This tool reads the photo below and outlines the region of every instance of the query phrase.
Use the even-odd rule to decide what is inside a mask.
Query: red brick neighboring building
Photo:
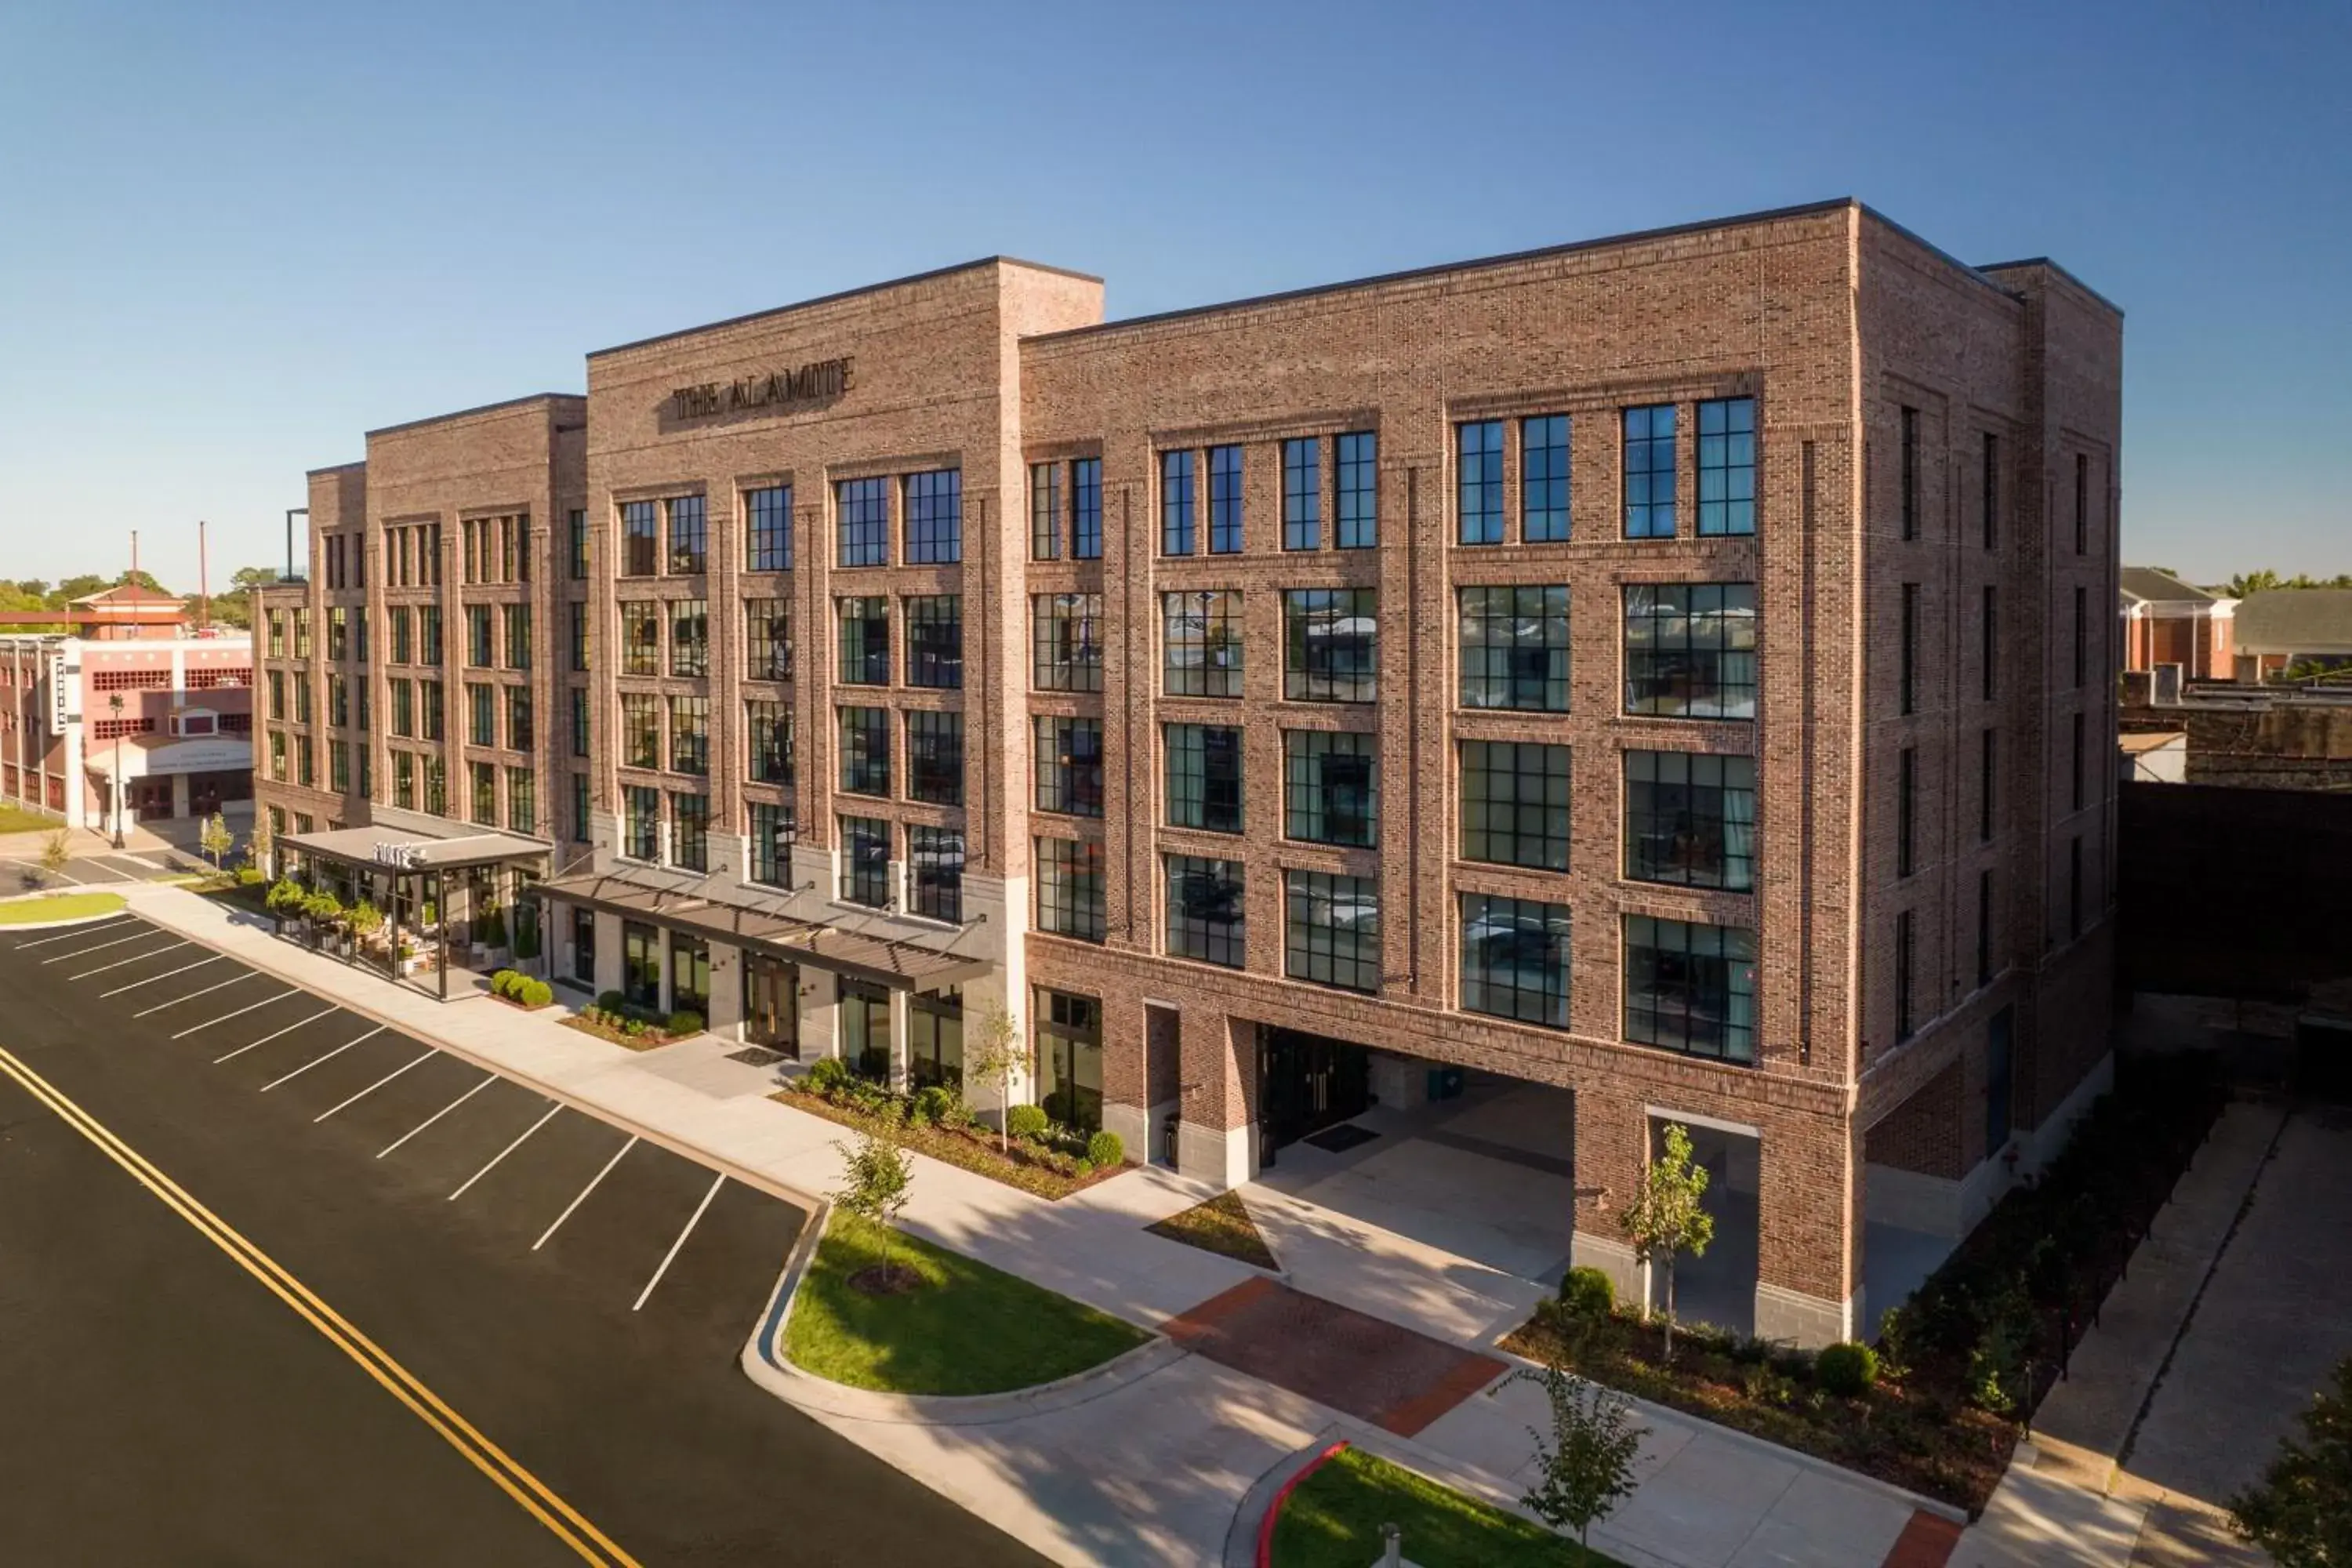
[[[2233,614],[2238,602],[2192,586],[2158,569],[2125,567],[2120,575],[2119,601],[2123,627],[2123,669],[2132,672],[2149,672],[2160,665],[2178,665],[2182,679],[2224,680],[2234,679]]]
[[[1575,1174],[1574,1256],[1635,1279],[1615,1220],[1663,1119],[1703,1129],[1753,1213],[1753,1326],[1813,1343],[1862,1326],[1866,1224],[1950,1241],[2054,1145],[2105,1076],[2110,997],[2121,314],[2050,261],[1969,268],[1854,203],[1840,202],[1106,324],[1098,279],[1000,258],[592,354],[586,399],[537,398],[371,436],[367,463],[312,475],[310,583],[262,595],[264,620],[348,609],[373,658],[286,655],[289,679],[373,688],[376,723],[341,789],[264,782],[273,809],[417,832],[477,820],[547,840],[548,964],[562,978],[705,1011],[717,1027],[908,1082],[955,1078],[965,1019],[1001,1003],[1041,1047],[1035,1099],[1222,1184],[1370,1099],[1410,1107],[1459,1068],[1549,1089]],[[470,685],[531,689],[536,740],[476,758]],[[466,648],[475,601],[531,617],[530,671]],[[385,707],[394,682],[440,682],[445,732],[413,742]],[[387,616],[432,605],[444,644],[391,648]],[[503,574],[469,591],[468,539],[487,521]]]

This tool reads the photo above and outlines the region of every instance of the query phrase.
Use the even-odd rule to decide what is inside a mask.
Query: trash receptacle
[[[1172,1170],[1178,1165],[1180,1116],[1176,1113],[1171,1113],[1163,1119],[1161,1126],[1161,1142],[1160,1160]]]
[[[1463,1093],[1465,1083],[1465,1069],[1457,1066],[1431,1067],[1427,1075],[1427,1098],[1433,1101],[1457,1098]]]

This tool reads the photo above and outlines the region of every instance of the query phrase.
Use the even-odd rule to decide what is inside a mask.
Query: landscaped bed
[[[1534,1521],[1511,1514],[1351,1446],[1332,1456],[1299,1482],[1282,1504],[1271,1544],[1273,1568],[1363,1568],[1377,1563],[1383,1547],[1382,1524],[1398,1525],[1403,1556],[1420,1568],[1608,1568],[1615,1561],[1585,1548]]]
[[[901,1096],[846,1073],[835,1058],[826,1058],[770,1097],[773,1100],[858,1131],[877,1133],[898,1145],[1050,1199],[1059,1198],[1114,1176],[1126,1167],[1124,1147],[1114,1135],[1086,1135],[1054,1127],[1037,1107],[1015,1106],[1010,1138],[974,1123],[958,1096],[940,1087]]]
[[[0,835],[38,831],[55,831],[64,826],[59,820],[11,805],[0,805]]]
[[[96,918],[122,910],[126,901],[119,895],[102,892],[45,895],[0,902],[0,925],[16,925]]]
[[[1054,1381],[1095,1367],[1147,1342],[1149,1334],[1129,1323],[981,1263],[898,1231],[887,1233],[893,1288],[868,1293],[883,1261],[886,1232],[871,1222],[836,1210],[794,1298],[785,1336],[784,1352],[793,1364],[817,1376],[858,1388],[907,1394],[972,1395],[1004,1392]]]
[[[2217,1116],[2226,1097],[2203,1058],[2175,1058],[2119,1067],[2117,1087],[2086,1115],[2067,1148],[2033,1185],[2015,1188],[1906,1304],[1889,1316],[1879,1344],[1879,1377],[1852,1398],[1827,1390],[1813,1354],[1704,1329],[1678,1331],[1673,1362],[1664,1361],[1661,1329],[1622,1310],[1605,1313],[1549,1301],[1502,1344],[1511,1351],[1978,1512],[1993,1491],[2028,1415],[2050,1384]]]
[[[1279,1266],[1237,1191],[1230,1191],[1146,1227],[1150,1232],[1272,1271]]]
[[[627,1004],[621,992],[609,991],[600,994],[595,1003],[563,1020],[567,1026],[635,1051],[651,1050],[701,1033],[706,1026],[700,1014],[686,1009],[664,1016]]]

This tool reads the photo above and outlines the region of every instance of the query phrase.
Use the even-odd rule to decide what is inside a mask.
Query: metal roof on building
[[[279,834],[278,847],[355,865],[382,867],[396,870],[444,870],[497,864],[546,856],[551,850],[548,842],[491,829],[432,839],[386,826],[372,825],[306,834]]]
[[[2126,598],[2153,603],[2178,603],[2213,604],[2220,602],[2216,595],[2191,585],[2158,568],[2125,566],[2121,570],[2118,580],[2120,590]]]
[[[2242,653],[2322,653],[2352,652],[2352,589],[2274,589],[2252,595],[2239,604],[2234,617],[2234,643]]]

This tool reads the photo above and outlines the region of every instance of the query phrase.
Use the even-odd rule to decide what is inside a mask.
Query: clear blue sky
[[[119,569],[134,526],[152,571],[193,588],[195,518],[213,521],[215,573],[281,559],[282,509],[304,500],[303,469],[361,457],[363,429],[535,391],[581,388],[587,350],[1002,250],[1105,275],[1115,316],[1851,194],[1967,260],[2050,254],[2126,309],[2126,555],[2212,579],[2242,567],[2352,571],[2352,4],[1849,5],[1478,4],[656,5],[143,5],[23,0],[0,10],[0,577]]]

